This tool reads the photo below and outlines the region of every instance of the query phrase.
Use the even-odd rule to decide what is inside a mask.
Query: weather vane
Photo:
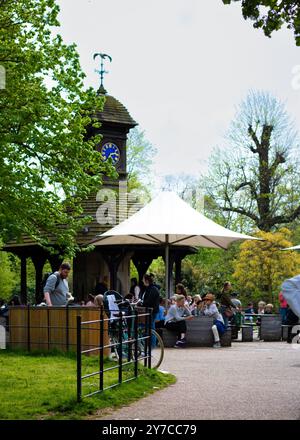
[[[112,59],[110,55],[102,53],[95,53],[93,56],[94,61],[96,57],[99,56],[100,56],[101,60],[101,66],[100,70],[95,69],[96,72],[100,74],[100,78],[101,82],[99,90],[102,91],[106,92],[104,88],[103,83],[104,74],[109,72],[104,69],[104,60],[107,59],[111,62],[112,62]]]

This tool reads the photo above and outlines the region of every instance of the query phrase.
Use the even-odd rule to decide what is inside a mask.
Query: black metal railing
[[[133,380],[137,378],[139,373],[138,363],[143,362],[145,367],[151,368],[151,329],[152,325],[151,316],[151,308],[142,313],[137,309],[132,310],[129,315],[119,311],[114,317],[106,317],[103,307],[100,312],[100,319],[91,321],[82,321],[81,316],[77,316],[77,401],[79,402],[84,398],[92,396],[113,388],[119,385]],[[93,324],[99,324],[100,338],[99,337],[100,345],[89,349],[82,350],[82,329],[86,330],[90,327],[85,327]],[[86,374],[82,375],[83,366],[82,359],[82,355],[88,355],[99,351],[99,370]],[[98,390],[85,394],[82,391],[82,381],[96,376],[99,376]],[[111,366],[104,368],[105,351],[113,349],[116,354],[116,365]],[[117,382],[106,386],[104,378],[105,373],[118,369],[118,377]],[[124,366],[133,365],[133,376],[125,379],[124,376]],[[110,338],[109,343],[105,345],[104,340],[104,330],[106,321],[108,324],[108,333]],[[140,323],[143,317],[143,324]]]

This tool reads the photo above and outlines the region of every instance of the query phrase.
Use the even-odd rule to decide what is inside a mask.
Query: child
[[[177,333],[177,337],[178,339],[174,347],[177,348],[184,348],[186,345],[186,330],[187,330],[185,321],[193,318],[189,309],[185,304],[185,299],[184,295],[176,295],[175,300],[175,304],[171,305],[167,313],[165,320],[165,327],[169,330]]]
[[[272,314],[274,313],[273,310],[274,307],[273,304],[269,303],[271,304],[267,304],[265,307],[264,314]]]
[[[253,303],[251,302],[249,303],[248,303],[247,307],[244,311],[245,315],[251,315],[255,314],[253,306]],[[248,321],[253,322],[253,317],[251,316],[245,316],[245,322]]]
[[[165,321],[165,306],[164,308],[165,299],[161,297],[160,296],[159,305],[159,310],[158,312],[154,318],[155,325],[155,329],[160,336],[162,336],[162,331],[160,330],[164,327]]]

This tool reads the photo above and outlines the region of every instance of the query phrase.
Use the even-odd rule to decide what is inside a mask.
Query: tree
[[[139,128],[134,128],[129,133],[126,147],[127,149],[127,156],[128,190],[136,193],[146,200],[150,199],[150,190],[152,183],[153,172],[151,166],[153,162],[153,159],[157,152],[156,148],[146,139],[145,132],[138,129]]]
[[[8,300],[11,295],[16,284],[17,283],[15,274],[13,268],[9,259],[9,255],[6,253],[0,251],[0,268],[1,266],[0,275],[0,298],[6,300]],[[2,244],[0,241],[0,249],[1,251]]]
[[[279,226],[292,222],[300,216],[300,189],[298,139],[297,134],[285,109],[284,104],[267,92],[250,92],[248,96],[240,105],[236,116],[230,127],[227,139],[228,143],[225,149],[216,149],[210,159],[208,176],[203,179],[207,194],[218,206],[224,213],[228,213],[228,219],[232,222],[238,223],[242,230],[251,230],[254,226],[265,231],[270,231]],[[242,215],[244,222],[238,221]]]
[[[203,188],[199,179],[194,176],[189,175],[182,173],[179,176],[178,174],[172,175],[174,174],[165,175],[161,185],[162,191],[172,191],[177,193],[178,195],[195,209],[199,211],[203,211],[203,204],[204,200],[203,193]]]
[[[82,212],[81,201],[93,190],[100,186],[102,173],[112,173],[113,165],[101,162],[101,155],[95,148],[100,139],[99,137],[86,138],[87,127],[98,126],[91,115],[102,108],[104,100],[91,89],[84,90],[83,84],[84,74],[81,69],[75,44],[65,46],[60,35],[55,34],[55,29],[59,24],[57,17],[59,8],[54,0],[0,0],[0,63],[6,70],[6,88],[0,91],[0,235],[4,241],[24,233],[43,244],[47,244],[49,234],[53,234],[56,244],[70,252],[74,251],[76,230],[87,221],[79,216]],[[64,228],[58,228],[57,224],[63,224]]]
[[[273,32],[282,28],[282,26],[287,25],[288,29],[292,29],[294,33],[295,39],[298,46],[300,45],[300,5],[298,0],[282,0],[278,1],[270,0],[242,0],[242,12],[245,19],[251,19],[254,23],[254,28],[262,28],[266,36],[270,37]],[[230,4],[241,0],[223,0],[223,4]]]
[[[296,252],[286,251],[282,251],[281,249],[292,246],[290,239],[291,233],[287,228],[281,228],[275,233],[259,231],[256,235],[264,241],[246,241],[241,244],[239,255],[234,263],[235,271],[233,275],[237,282],[242,292],[247,295],[248,300],[263,300],[274,303],[277,299],[281,284],[285,279],[293,276],[299,273],[300,265],[300,254]]]

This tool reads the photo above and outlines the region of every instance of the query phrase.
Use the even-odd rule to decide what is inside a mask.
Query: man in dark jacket
[[[153,308],[152,309],[152,321],[154,317],[158,312],[159,310],[159,302],[160,296],[159,291],[153,282],[153,278],[148,274],[145,274],[143,278],[143,282],[146,288],[142,298],[142,303],[143,307]]]

